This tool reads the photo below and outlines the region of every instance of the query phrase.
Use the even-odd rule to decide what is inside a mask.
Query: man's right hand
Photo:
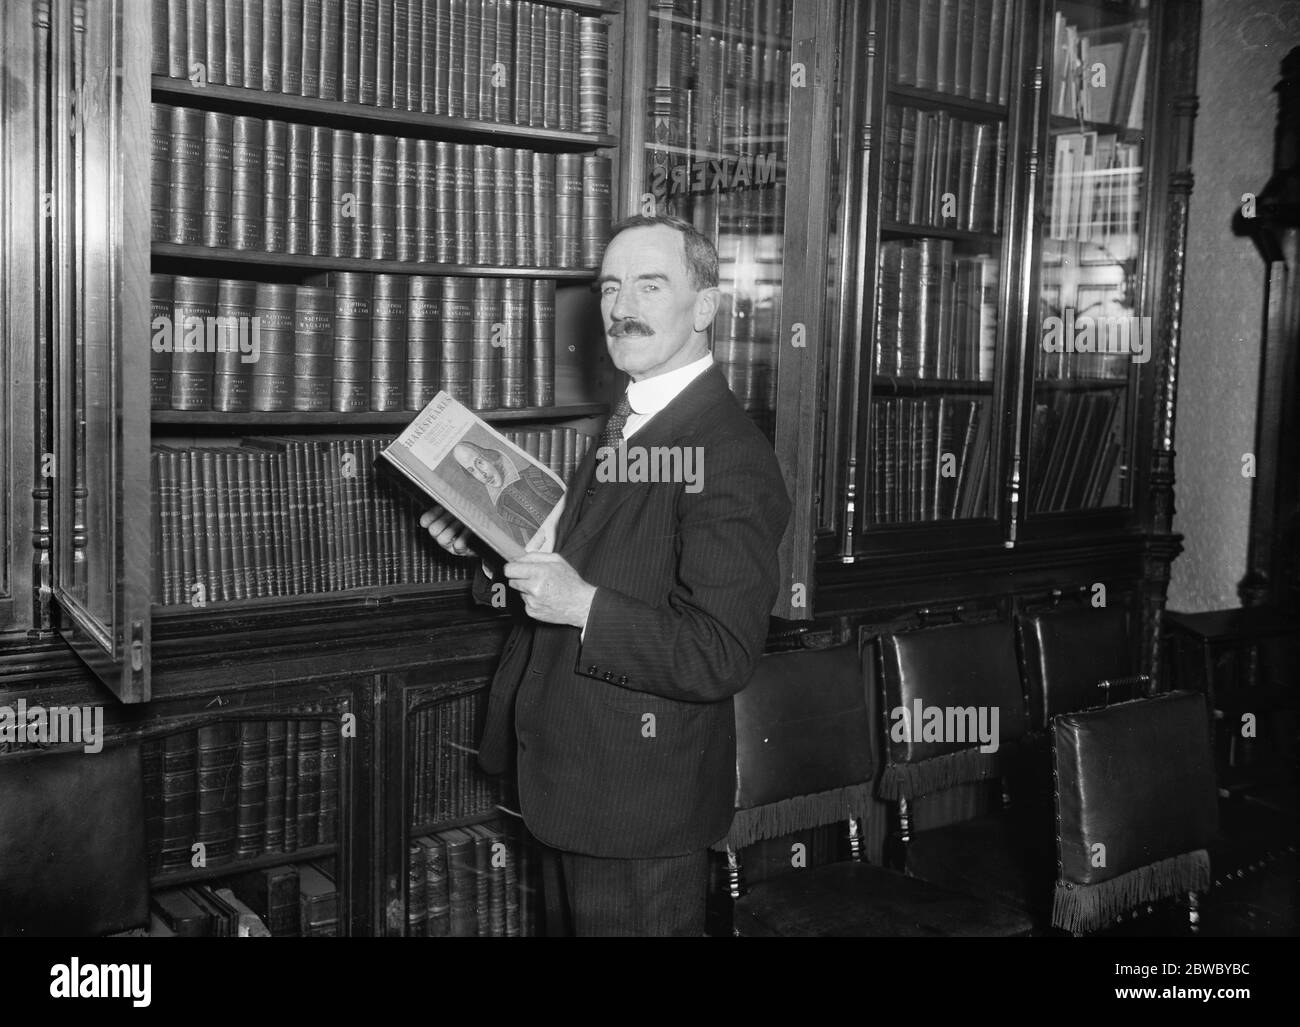
[[[479,555],[468,541],[472,534],[471,530],[439,505],[435,505],[421,515],[419,522],[421,527],[426,529],[439,546],[452,555],[462,557]]]

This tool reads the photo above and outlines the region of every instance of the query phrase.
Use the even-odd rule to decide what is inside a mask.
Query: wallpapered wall
[[[1233,235],[1230,221],[1244,194],[1260,189],[1271,174],[1277,109],[1275,89],[1282,57],[1300,42],[1300,0],[1204,0],[1197,88],[1201,102],[1196,123],[1193,162],[1195,185],[1191,202],[1176,436],[1176,511],[1173,528],[1184,535],[1185,551],[1173,565],[1169,609],[1192,612],[1239,605],[1236,587],[1245,571],[1251,481],[1242,475],[1242,456],[1254,449],[1263,297],[1263,263],[1250,240]]]

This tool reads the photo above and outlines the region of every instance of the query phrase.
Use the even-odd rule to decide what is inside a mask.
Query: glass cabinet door
[[[877,234],[873,299],[863,305],[872,343],[860,479],[866,484],[858,512],[868,550],[892,533],[964,522],[963,539],[998,535],[1005,344],[1003,282],[1008,276],[1010,135],[1019,101],[1015,51],[1021,5],[1017,0],[967,0],[945,3],[877,3],[876,36],[883,49],[883,103],[868,109],[870,137],[879,153],[874,217]]]
[[[54,463],[54,592],[61,608],[64,637],[123,701],[148,700],[149,591],[152,557],[148,450],[149,446],[148,189],[148,89],[150,30],[146,5],[114,0],[55,0],[50,9],[56,72],[55,193],[51,207],[60,254],[54,302],[56,331],[54,408],[57,444]]]
[[[1029,333],[1033,378],[1023,512],[1027,521],[1044,515],[1122,507],[1131,505],[1135,410],[1140,369],[1153,355],[1152,318],[1141,316],[1142,227],[1144,223],[1146,133],[1152,43],[1146,2],[1062,2],[1051,5],[1044,33],[1046,53],[1042,100],[1047,123],[1038,280],[1038,320]]]
[[[632,36],[630,46],[644,45],[645,86],[640,110],[631,109],[632,139],[640,141],[645,157],[632,171],[629,206],[644,213],[673,214],[692,222],[719,250],[723,302],[713,327],[713,353],[739,402],[776,447],[795,511],[780,555],[786,588],[773,613],[794,620],[811,616],[813,507],[818,438],[808,427],[817,424],[823,354],[821,316],[834,137],[831,115],[835,101],[840,4],[803,0],[645,0],[628,6],[629,23],[642,18],[643,40]]]

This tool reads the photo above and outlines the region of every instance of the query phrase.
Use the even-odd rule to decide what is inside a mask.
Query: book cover
[[[383,465],[426,497],[439,503],[506,559],[514,559],[549,535],[558,519],[565,490],[560,478],[444,392],[440,393],[381,454]]]

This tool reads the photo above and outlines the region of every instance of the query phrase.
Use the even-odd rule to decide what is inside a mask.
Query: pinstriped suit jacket
[[[515,758],[523,817],[534,835],[555,848],[597,856],[646,858],[679,855],[706,847],[727,833],[734,808],[735,732],[732,696],[747,684],[761,653],[779,584],[777,551],[791,507],[772,448],[741,408],[716,365],[695,379],[628,442],[629,447],[698,446],[703,455],[702,490],[691,494],[684,483],[597,482],[595,445],[576,471],[557,533],[557,551],[597,590],[585,630],[524,619],[509,637],[491,687],[480,762],[491,773],[504,772]]]

